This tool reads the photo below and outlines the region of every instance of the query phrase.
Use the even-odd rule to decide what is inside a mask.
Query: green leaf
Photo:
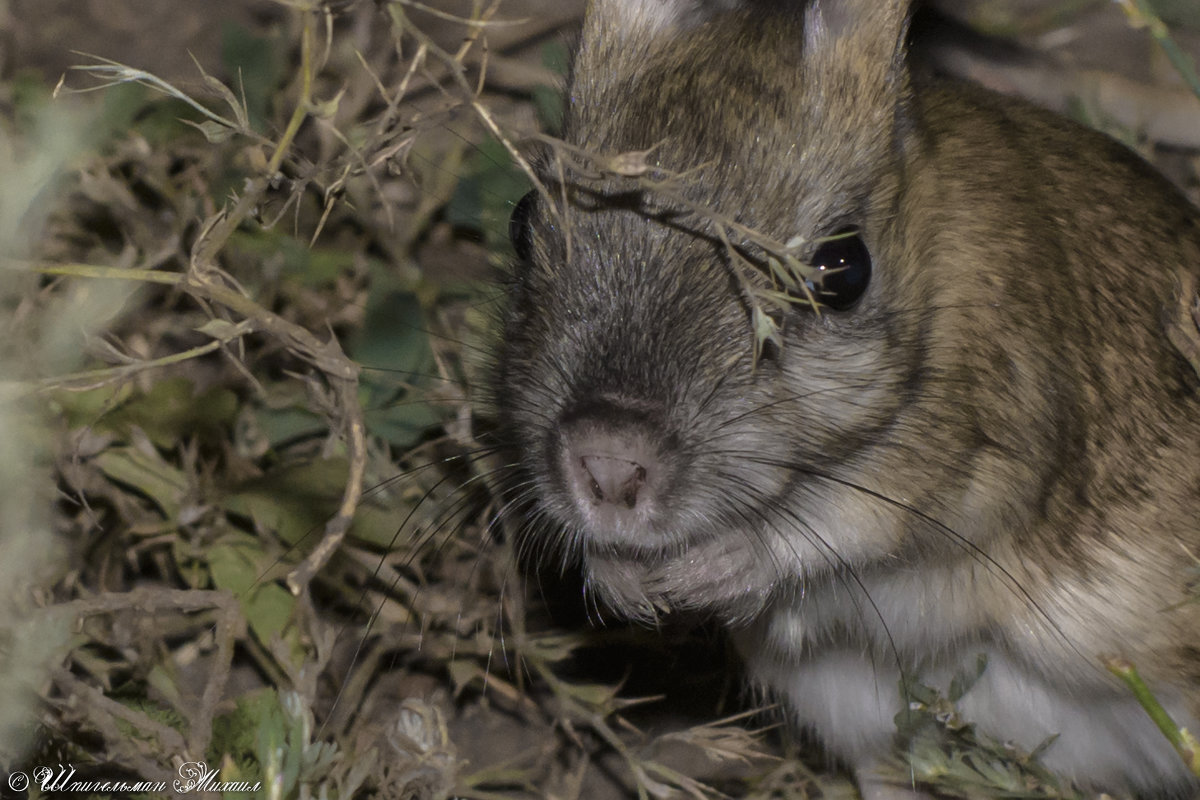
[[[73,429],[85,426],[97,427],[100,418],[118,408],[135,395],[135,389],[131,383],[120,383],[83,391],[60,391],[53,394],[51,401],[56,411],[64,417],[68,426]]]
[[[257,527],[271,532],[291,546],[308,539],[314,546],[325,523],[336,511],[349,472],[345,459],[331,458],[293,464],[273,470],[264,476],[245,483],[239,490],[221,501],[227,511],[251,518]]]
[[[189,485],[184,474],[156,453],[133,447],[117,447],[106,450],[94,457],[93,461],[105,475],[113,480],[131,487],[148,497],[161,509],[167,519],[173,520],[178,517],[180,505]]]
[[[263,706],[263,714],[259,719],[255,740],[255,750],[259,763],[263,768],[263,781],[265,785],[280,789],[278,796],[289,797],[295,783],[283,783],[282,771],[287,734],[285,718],[281,706],[277,703],[272,707]]]
[[[362,401],[366,425],[370,434],[404,448],[411,446],[425,432],[444,421],[445,412],[424,401],[427,388],[439,380],[421,301],[407,284],[379,270],[373,276],[373,287],[362,328],[348,343],[348,351],[352,357],[367,368],[362,379]]]
[[[262,408],[254,410],[254,419],[259,429],[272,449],[278,449],[290,442],[325,435],[329,428],[327,418],[307,409],[296,407],[278,409],[270,408]]]
[[[212,737],[208,753],[210,763],[219,763],[227,756],[240,763],[244,763],[256,750],[260,728],[271,725],[276,718],[282,725],[282,715],[278,697],[274,689],[267,687],[240,695],[236,698],[234,709],[213,719]]]
[[[183,708],[184,702],[177,684],[177,676],[160,664],[155,664],[147,674],[147,685],[170,703],[172,707],[178,710]]]
[[[262,643],[270,642],[275,635],[284,638],[284,631],[295,609],[296,598],[279,584],[271,582],[259,585],[249,592],[244,603],[245,614],[251,629]]]
[[[274,636],[282,636],[294,610],[295,598],[275,582],[261,580],[271,562],[257,538],[241,533],[230,533],[213,543],[208,551],[208,561],[213,583],[217,588],[231,591],[238,599],[251,630],[262,643],[269,643]]]
[[[1194,0],[1148,0],[1149,4],[1165,23],[1193,29],[1200,29],[1200,5]]]
[[[450,224],[481,232],[488,251],[508,261],[512,256],[508,233],[508,223],[516,203],[532,187],[529,179],[513,161],[503,143],[490,137],[480,144],[466,164],[465,176],[458,184],[446,210],[446,217]]]
[[[181,713],[174,709],[159,704],[150,699],[140,696],[122,697],[119,690],[109,691],[109,697],[117,701],[122,705],[145,716],[154,721],[182,733],[187,729],[187,722]],[[121,730],[132,740],[155,741],[154,734],[133,725],[128,719],[114,718],[115,726]]]
[[[534,86],[531,95],[540,122],[545,132],[558,136],[562,130],[565,112],[565,103],[561,86],[542,86]],[[567,75],[570,59],[569,50],[565,43],[555,40],[544,45],[541,53],[543,66],[562,76]]]
[[[193,329],[199,332],[219,340],[227,340],[234,337],[240,326],[230,321],[218,318],[213,318]]]
[[[321,287],[330,285],[353,262],[353,255],[341,249],[328,247],[313,247],[277,229],[265,229],[259,228],[252,231],[237,231],[230,238],[226,251],[250,262],[261,263],[267,260],[282,267],[282,272],[288,279],[309,287]]]
[[[349,351],[355,360],[376,370],[384,371],[395,380],[410,382],[417,378],[431,374],[434,368],[434,362],[422,306],[415,293],[376,273],[361,332],[349,341]]]
[[[212,120],[206,120],[199,122],[187,122],[201,132],[210,144],[221,144],[231,140],[235,132],[227,126]]]
[[[964,670],[959,672],[952,678],[948,692],[947,699],[952,703],[957,703],[970,689],[978,680],[986,670],[987,662],[987,654],[980,654],[977,659],[973,670],[969,671]]]
[[[227,21],[224,26],[222,40],[222,63],[227,73],[232,77],[230,83],[236,95],[244,98],[251,126],[257,132],[265,132],[271,111],[271,101],[276,89],[284,80],[284,61],[277,38],[256,36],[249,29]]]
[[[401,530],[401,526],[411,508],[409,504],[397,505],[381,508],[363,502],[358,508],[348,536],[356,541],[370,544],[379,549],[392,550],[407,542],[412,530]]]
[[[364,414],[364,421],[370,434],[402,448],[410,447],[426,432],[444,422],[446,417],[445,413],[433,407],[423,400],[406,398],[415,393],[411,392],[395,400],[387,402],[381,407],[368,407]]]
[[[248,764],[236,761],[231,758],[225,758],[217,763],[221,763],[219,778],[221,782],[227,785],[236,784],[245,784],[252,786],[261,782],[261,769],[256,763]],[[259,795],[253,791],[241,791],[223,790],[221,794],[222,800],[251,800]]]
[[[340,503],[348,472],[346,460],[339,458],[331,458],[277,468],[266,475],[245,483],[235,492],[222,500],[222,507],[228,512],[250,518],[257,528],[271,532],[287,544],[315,546],[323,532],[326,522],[335,514]],[[353,539],[387,549],[393,548],[402,542],[396,538],[408,508],[391,505],[383,509],[368,502],[360,504],[348,534]]]
[[[260,567],[266,556],[259,541],[252,536],[242,533],[230,533],[213,543],[208,550],[208,561],[213,582],[216,588],[228,590],[241,599],[256,584],[264,570]]]
[[[171,377],[157,382],[145,393],[134,395],[127,387],[99,389],[74,395],[65,392],[56,396],[56,400],[62,405],[72,426],[89,425],[99,432],[109,432],[127,441],[136,427],[145,432],[155,446],[165,450],[174,448],[180,441],[195,437],[208,441],[223,441],[237,414],[238,400],[235,393],[222,387],[213,387],[196,396],[193,382],[183,377]]]
[[[300,707],[302,702],[297,694],[288,691],[281,700],[287,728],[287,742],[283,765],[284,783],[291,784],[299,782],[305,764],[311,732],[311,717],[304,708]]]

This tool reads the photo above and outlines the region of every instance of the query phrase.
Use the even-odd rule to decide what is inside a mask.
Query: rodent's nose
[[[579,456],[579,466],[587,475],[578,477],[590,481],[590,488],[595,503],[606,503],[619,504],[631,510],[637,505],[639,491],[647,480],[647,469],[637,462],[621,457],[593,454]]]
[[[643,541],[657,508],[664,485],[666,470],[653,434],[642,424],[609,418],[600,423],[594,416],[566,423],[562,434],[559,457],[566,491],[572,504],[585,522],[585,530],[598,541]]]

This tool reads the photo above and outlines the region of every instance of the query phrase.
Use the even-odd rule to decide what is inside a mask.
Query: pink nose
[[[560,461],[566,498],[575,509],[584,532],[597,538],[598,542],[646,543],[662,510],[658,507],[668,483],[668,470],[651,429],[643,424],[616,419],[597,419],[593,416],[566,423],[560,443]]]
[[[646,484],[647,470],[641,464],[624,458],[605,455],[582,455],[579,459],[579,467],[587,474],[578,476],[588,485],[594,500],[597,504],[605,503],[623,506],[628,509],[632,509],[637,505],[639,490]]]

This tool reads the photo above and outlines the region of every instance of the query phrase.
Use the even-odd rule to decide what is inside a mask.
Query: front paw
[[[649,589],[652,582],[649,570],[646,565],[638,561],[613,557],[587,559],[584,564],[585,592],[598,608],[605,608],[624,618],[637,622],[653,624],[670,609],[667,599],[656,595]]]
[[[697,552],[663,565],[647,575],[647,593],[674,609],[712,614],[724,623],[735,627],[747,623],[762,611],[779,581],[773,572],[762,569],[759,562],[750,557],[750,553],[722,548],[712,552]]]
[[[769,566],[772,562],[769,555],[759,552],[748,541],[737,542],[725,537],[693,546],[677,557],[661,560],[649,559],[593,558],[586,565],[589,590],[607,606],[623,616],[652,623],[668,611],[684,611],[710,614],[729,625],[741,625],[754,618],[766,604],[779,581],[779,576]]]

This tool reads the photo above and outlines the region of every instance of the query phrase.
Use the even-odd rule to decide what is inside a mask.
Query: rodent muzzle
[[[578,417],[562,426],[559,455],[563,489],[582,524],[582,531],[592,544],[646,545],[652,537],[652,521],[661,507],[661,494],[666,482],[667,467],[660,453],[653,430],[643,424],[598,414]]]

